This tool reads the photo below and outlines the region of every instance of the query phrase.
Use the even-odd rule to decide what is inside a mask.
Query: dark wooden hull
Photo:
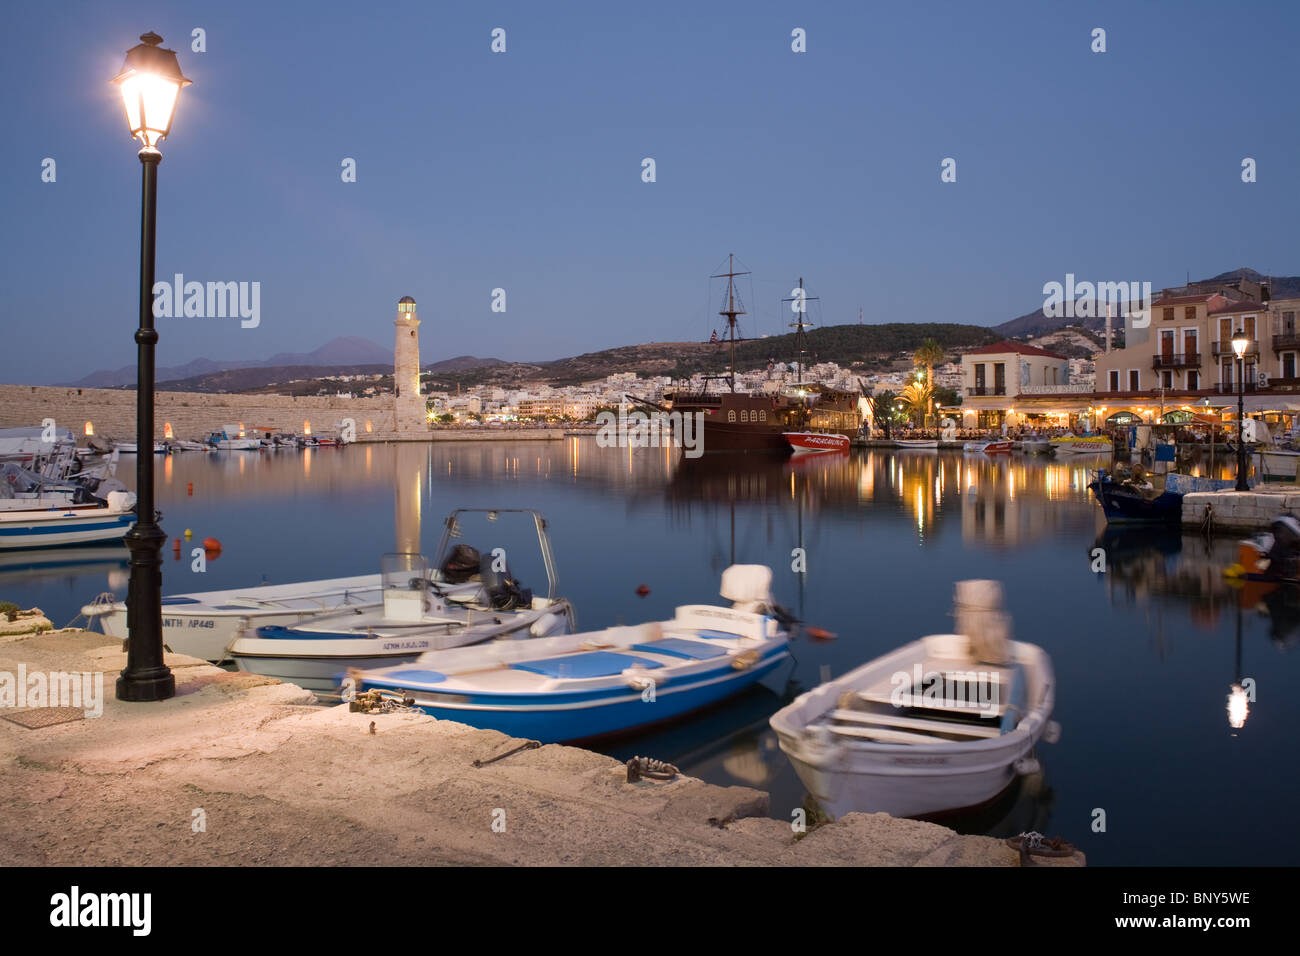
[[[713,397],[673,399],[671,411],[686,414],[703,413],[703,429],[698,435],[700,450],[705,454],[755,453],[788,456],[792,451],[784,435],[794,411],[786,403],[768,396],[739,393],[724,393]]]

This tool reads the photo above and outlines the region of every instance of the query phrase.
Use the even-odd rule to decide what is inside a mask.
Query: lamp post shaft
[[[1238,388],[1239,400],[1237,456],[1237,472],[1235,490],[1240,491],[1249,491],[1246,474],[1246,461],[1244,445],[1244,357],[1238,359]]]
[[[164,662],[161,607],[162,547],[167,537],[158,524],[154,495],[154,396],[155,346],[159,336],[154,328],[153,305],[156,235],[157,168],[162,156],[156,149],[146,148],[138,153],[142,166],[142,206],[139,325],[134,337],[138,347],[137,394],[137,520],[125,537],[130,554],[130,578],[128,588],[128,633],[127,662],[116,683],[116,697],[124,701],[154,701],[167,699],[175,695],[175,678]]]

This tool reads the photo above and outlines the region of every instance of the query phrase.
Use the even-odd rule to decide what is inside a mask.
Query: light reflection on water
[[[723,568],[734,561],[773,566],[776,598],[837,638],[822,643],[798,639],[787,698],[817,684],[825,667],[834,676],[924,634],[948,631],[953,581],[980,576],[1002,580],[1018,637],[1046,647],[1056,668],[1061,742],[1038,749],[1044,771],[977,815],[946,821],[970,832],[1013,833],[1029,828],[1070,839],[1096,863],[1294,863],[1300,843],[1289,821],[1300,789],[1290,736],[1300,712],[1295,694],[1300,598],[1289,589],[1231,589],[1220,572],[1235,556],[1235,542],[1137,530],[1108,531],[1085,485],[1102,459],[1081,456],[1057,459],[873,450],[784,461],[738,456],[681,461],[671,449],[600,449],[590,437],[556,442],[479,442],[172,456],[158,463],[159,505],[168,534],[219,538],[224,549],[202,577],[189,571],[189,547],[164,549],[164,593],[376,572],[381,553],[418,546],[430,554],[453,507],[535,507],[548,517],[563,593],[574,601],[583,629],[671,616],[675,605],[712,600]],[[805,794],[765,723],[781,700],[758,689],[708,713],[602,748],[616,757],[653,756],[716,783],[752,786],[772,793],[771,816],[788,821]],[[125,550],[118,547],[41,556],[62,566],[31,568],[32,555],[0,554],[0,598],[43,607],[59,625],[102,590],[125,593]],[[544,588],[544,576],[525,535],[501,529],[512,566],[527,587]],[[1231,687],[1253,677],[1258,692],[1242,728],[1230,728],[1226,707]],[[806,549],[807,571],[792,571],[792,550]],[[1106,552],[1106,573],[1090,570],[1098,546]],[[1106,811],[1106,833],[1091,830],[1097,809]]]

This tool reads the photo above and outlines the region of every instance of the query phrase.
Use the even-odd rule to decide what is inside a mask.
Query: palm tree
[[[922,427],[924,427],[930,412],[934,409],[935,391],[932,385],[918,379],[907,386],[901,394],[900,399],[903,405],[914,418],[918,419]]]
[[[890,438],[890,422],[895,412],[894,407],[898,397],[893,391],[885,390],[870,397],[873,422],[883,428],[885,440]]]
[[[932,338],[926,338],[914,352],[913,359],[914,365],[925,367],[927,385],[933,387],[933,366],[946,362],[946,353],[938,341]]]

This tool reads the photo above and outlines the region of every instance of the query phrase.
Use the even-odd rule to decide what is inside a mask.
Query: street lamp
[[[140,37],[141,43],[127,51],[123,69],[113,80],[122,93],[129,131],[142,145],[138,154],[142,167],[142,210],[140,272],[139,327],[134,336],[137,346],[137,520],[124,539],[130,551],[130,576],[127,601],[128,617],[127,662],[116,683],[116,698],[125,701],[158,701],[175,695],[175,678],[164,662],[161,605],[161,548],[166,539],[154,507],[154,396],[155,346],[158,338],[153,319],[153,295],[155,260],[157,169],[162,157],[157,145],[170,131],[180,90],[191,82],[181,73],[175,52],[160,47],[163,38],[150,31]]]
[[[1239,409],[1238,420],[1237,471],[1235,491],[1248,491],[1248,485],[1246,475],[1247,466],[1244,445],[1244,357],[1250,342],[1243,330],[1238,330],[1231,341],[1232,347],[1237,359]]]

